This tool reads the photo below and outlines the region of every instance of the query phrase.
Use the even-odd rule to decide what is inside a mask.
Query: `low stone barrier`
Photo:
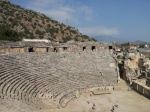
[[[136,82],[133,82],[133,89],[139,93],[150,99],[150,88],[144,86]]]

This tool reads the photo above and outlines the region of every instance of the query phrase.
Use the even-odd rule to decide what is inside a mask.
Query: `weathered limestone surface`
[[[139,52],[129,52],[125,55],[124,66],[122,68],[122,72],[123,78],[129,82],[129,84],[133,86],[136,91],[145,96],[149,98],[150,98],[150,87],[149,89],[150,85],[150,62],[149,58],[146,58],[142,53],[141,55],[141,51],[143,53],[149,52],[147,50],[143,51],[141,49],[139,54]]]
[[[77,93],[81,94],[80,93],[88,89],[96,87],[104,87],[117,85],[118,75],[116,60],[114,54],[108,50],[103,50],[99,51],[95,51],[73,52],[61,52],[57,53],[53,52],[49,53],[26,53],[18,54],[0,55],[0,62],[1,60],[0,67],[0,97],[5,99],[6,98],[17,99],[39,108],[63,107],[73,98],[78,96]]]

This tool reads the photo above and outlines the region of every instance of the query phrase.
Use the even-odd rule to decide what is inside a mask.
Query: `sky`
[[[20,5],[22,7],[27,9],[31,9],[35,11],[43,13],[49,17],[58,21],[76,28],[77,29],[82,33],[95,38],[99,40],[103,37],[105,38],[110,37],[107,39],[114,38],[119,40],[132,41],[141,40],[146,42],[150,42],[150,0],[7,0],[14,4]]]

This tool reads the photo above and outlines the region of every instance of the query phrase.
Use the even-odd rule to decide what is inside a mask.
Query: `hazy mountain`
[[[139,45],[137,46],[142,45],[144,44],[145,46],[146,44],[149,45],[150,43],[139,40],[132,42],[129,44]]]

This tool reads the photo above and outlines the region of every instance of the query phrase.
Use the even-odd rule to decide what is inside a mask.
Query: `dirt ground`
[[[50,111],[41,111],[44,112],[111,112],[112,108],[116,103],[118,101],[119,108],[115,107],[114,110],[114,112],[150,112],[150,100],[141,95],[134,91],[128,91],[128,87],[125,81],[121,80],[120,84],[121,86],[121,90],[114,91],[113,89],[111,92],[111,94],[107,94],[92,96],[90,96],[90,93],[87,93],[80,96],[80,97],[69,102],[65,109],[56,110]],[[95,110],[92,109],[92,106],[94,102],[96,106]],[[88,101],[90,102],[89,104],[87,103]]]

